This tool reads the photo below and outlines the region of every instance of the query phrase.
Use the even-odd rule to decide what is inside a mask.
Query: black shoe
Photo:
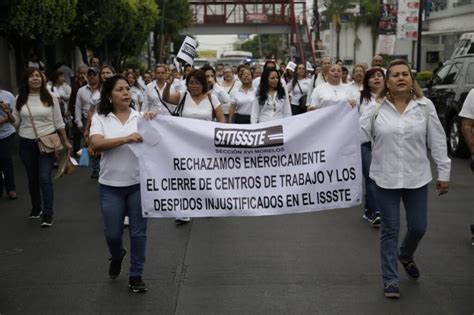
[[[414,261],[413,260],[405,261],[402,258],[398,257],[400,262],[403,266],[408,276],[413,279],[417,281],[420,276],[420,273],[418,268]]]
[[[32,219],[39,219],[41,217],[42,211],[40,210],[32,209],[30,213],[30,214],[29,218]]]
[[[124,258],[127,254],[127,251],[124,247],[122,250],[122,255],[120,259],[116,260],[112,258],[109,259],[110,263],[109,268],[109,276],[111,279],[115,279],[119,276],[121,272],[122,262]]]
[[[380,213],[379,212],[375,212],[374,217],[371,223],[373,227],[379,227],[381,223]]]
[[[147,291],[148,289],[145,283],[143,282],[141,277],[130,277],[129,280],[129,287],[133,293],[143,293]]]
[[[53,219],[52,215],[43,215],[41,225],[42,228],[45,228],[52,227],[53,223]]]

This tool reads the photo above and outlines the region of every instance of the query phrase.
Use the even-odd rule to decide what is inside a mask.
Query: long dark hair
[[[365,73],[363,81],[363,90],[361,91],[360,102],[361,105],[364,101],[368,102],[370,101],[372,97],[371,92],[369,85],[369,80],[375,73],[380,72],[382,75],[385,82],[385,75],[383,69],[379,67],[375,67],[370,69]]]
[[[114,108],[112,102],[111,103],[112,92],[115,86],[119,80],[123,80],[128,83],[125,77],[119,74],[116,74],[106,79],[102,86],[101,91],[101,96],[99,104],[97,105],[97,109],[98,113],[106,116],[110,113],[113,112]],[[131,104],[132,109],[134,104]]]
[[[46,87],[46,82],[45,78],[39,69],[31,67],[27,68],[23,75],[16,104],[16,108],[19,113],[23,105],[27,103],[30,92],[28,82],[29,78],[34,72],[38,72],[41,76],[41,81],[42,81],[40,89],[40,99],[44,106],[53,106],[53,97],[49,92]]]
[[[263,106],[265,103],[267,99],[268,95],[268,81],[269,77],[272,72],[276,72],[277,74],[278,80],[278,84],[276,90],[278,99],[283,99],[285,96],[285,90],[281,82],[279,71],[275,68],[268,68],[263,71],[263,72],[261,76],[261,79],[257,94],[259,102],[259,105]]]

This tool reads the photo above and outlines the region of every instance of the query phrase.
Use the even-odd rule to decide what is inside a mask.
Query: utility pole
[[[160,39],[160,48],[159,59],[159,63],[163,64],[164,45],[164,20],[165,14],[166,0],[162,0],[161,2],[162,4],[161,13],[161,20]]]
[[[313,30],[315,34],[315,40],[317,43],[320,39],[320,22],[318,8],[318,0],[314,0],[313,3]]]
[[[421,46],[422,38],[422,25],[423,9],[425,4],[425,0],[419,0],[418,23],[417,43],[417,63],[416,68],[417,72],[421,72],[421,50],[422,44]]]

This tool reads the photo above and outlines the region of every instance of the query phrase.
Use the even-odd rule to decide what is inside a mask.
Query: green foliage
[[[53,41],[69,30],[71,24],[75,17],[77,0],[18,0],[11,3],[6,7],[1,8],[8,10],[7,18],[4,23],[0,24],[0,31],[8,38],[13,38],[27,40],[36,40],[46,42]]]
[[[262,58],[274,54],[277,59],[282,60],[287,60],[287,51],[285,47],[287,47],[287,38],[279,34],[263,34],[261,35],[257,35],[253,38],[244,42],[236,47],[236,49],[241,50],[252,52],[252,54],[258,58]],[[261,36],[260,40],[262,56],[260,52],[259,41],[258,36]]]
[[[155,42],[153,49],[156,60],[159,60],[159,54],[161,41],[160,36],[163,32],[164,39],[163,43],[164,47],[168,47],[169,42],[173,42],[175,49],[179,49],[180,45],[179,44],[185,38],[179,33],[192,24],[192,14],[188,0],[155,0],[160,10],[159,19],[154,28]],[[163,21],[161,21],[162,15],[164,15]],[[163,29],[161,28],[163,23]]]
[[[421,80],[426,81],[431,80],[433,74],[432,71],[421,71],[416,74],[416,80]]]
[[[146,66],[141,62],[139,58],[135,57],[129,57],[124,60],[124,61],[121,68],[124,70],[133,69],[140,69],[140,72],[144,72],[146,70]]]

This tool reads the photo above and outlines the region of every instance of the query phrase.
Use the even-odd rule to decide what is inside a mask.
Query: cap
[[[96,73],[94,74],[99,74],[100,72],[100,70],[96,67],[89,67],[87,73],[92,72]]]

